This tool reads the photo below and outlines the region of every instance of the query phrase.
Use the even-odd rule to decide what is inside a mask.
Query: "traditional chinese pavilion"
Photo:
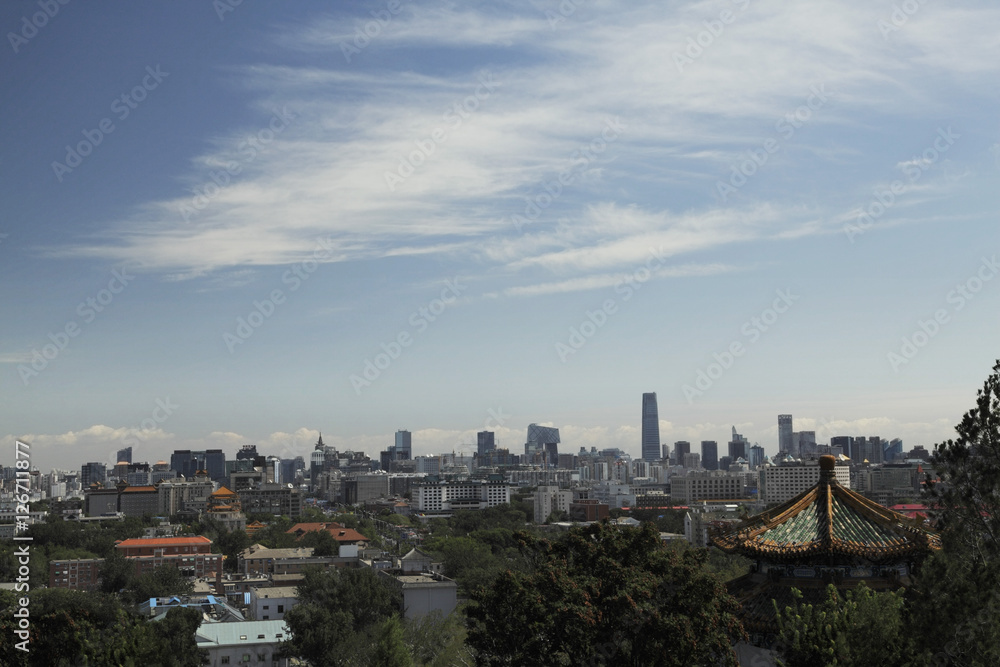
[[[851,589],[862,581],[877,591],[909,586],[911,573],[931,551],[940,548],[940,537],[922,527],[921,522],[892,511],[840,485],[834,475],[835,459],[831,455],[820,458],[820,479],[817,485],[783,504],[745,520],[730,530],[712,535],[712,543],[726,552],[740,554],[755,561],[750,574],[730,582],[729,590],[742,604],[744,626],[757,646],[771,645],[778,632],[773,599],[781,609],[794,604],[791,588],[801,590],[804,601],[817,603],[824,599],[826,586],[831,583],[840,589]]]

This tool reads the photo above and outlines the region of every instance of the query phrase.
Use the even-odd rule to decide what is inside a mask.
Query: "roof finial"
[[[825,481],[836,482],[835,470],[836,460],[834,456],[830,455],[822,455],[819,460],[820,470],[820,481],[823,482]]]

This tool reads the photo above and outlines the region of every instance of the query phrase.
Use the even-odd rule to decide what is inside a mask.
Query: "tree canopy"
[[[719,580],[703,571],[704,551],[673,551],[663,546],[655,527],[649,523],[639,528],[619,527],[604,523],[573,529],[555,542],[520,533],[521,547],[532,567],[526,572],[510,571],[474,592],[468,615],[468,643],[480,665],[556,665],[579,664],[599,660],[611,665],[653,664],[664,665],[720,664],[737,665],[732,643],[745,635],[736,615],[738,607]]]
[[[397,589],[391,588],[370,568],[348,568],[325,570],[316,568],[305,571],[304,581],[298,588],[300,602],[285,614],[285,620],[291,631],[291,638],[282,645],[283,654],[308,660],[312,664],[334,667],[361,662],[381,636],[385,649],[394,652],[396,629],[383,627],[385,621],[399,612],[401,604],[401,595]]]
[[[939,518],[942,549],[924,564],[912,593],[915,636],[928,649],[944,660],[974,666],[1000,664],[1000,507],[1000,364],[999,360],[977,395],[975,404],[956,427],[957,437],[936,445],[932,462],[942,481],[936,484],[930,479],[929,499]]]

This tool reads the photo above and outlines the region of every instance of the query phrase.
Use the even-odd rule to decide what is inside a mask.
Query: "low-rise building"
[[[297,587],[281,586],[279,587],[255,587],[251,589],[249,611],[252,620],[282,620],[286,612],[299,603]]]
[[[760,470],[759,497],[762,502],[771,503],[782,503],[810,489],[820,481],[820,468],[818,459],[807,461],[787,461],[774,465],[764,465]],[[850,468],[846,461],[839,461],[836,466],[835,475],[838,482],[844,489],[851,489]]]
[[[49,588],[61,588],[73,590],[93,591],[98,589],[100,581],[100,569],[105,559],[71,559],[69,560],[53,560],[49,562]]]
[[[415,619],[435,611],[440,612],[442,616],[447,616],[457,607],[457,586],[456,582],[440,574],[423,573],[395,574],[380,570],[378,574],[387,578],[388,582],[402,592],[402,606],[401,611],[405,619]]]
[[[744,476],[739,473],[731,473],[719,471],[695,471],[685,475],[676,475],[670,478],[671,488],[671,500],[676,503],[688,504],[708,500],[724,500],[743,499],[747,497]]]
[[[243,512],[247,514],[266,513],[276,516],[285,516],[294,517],[300,515],[302,511],[302,500],[301,491],[290,484],[263,484],[257,487],[240,490],[239,494]]]
[[[569,490],[560,490],[558,486],[538,486],[533,497],[534,521],[537,525],[545,523],[554,512],[562,512],[568,516],[573,496],[573,492]]]
[[[510,502],[510,485],[495,476],[488,480],[440,481],[428,479],[415,488],[417,510],[422,513],[446,513],[461,509],[472,510],[479,510]]]
[[[280,643],[288,638],[290,631],[283,620],[267,620],[220,623],[202,623],[196,632],[196,641],[198,648],[208,652],[208,665],[267,665],[271,667],[289,667],[289,659],[277,657]]]

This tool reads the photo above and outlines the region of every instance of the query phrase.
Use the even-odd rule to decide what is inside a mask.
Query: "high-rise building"
[[[702,467],[707,470],[719,470],[718,446],[716,441],[701,441],[701,457]]]
[[[814,459],[818,458],[817,451],[817,444],[815,431],[802,431],[800,432],[793,432],[792,445],[798,452],[792,456],[802,459]]]
[[[116,462],[117,463],[121,462],[132,463],[132,445],[124,448],[117,451]]]
[[[661,446],[662,451],[661,456],[663,461],[669,460],[670,456],[670,446],[664,442]]]
[[[406,430],[397,430],[395,437],[395,450],[397,460],[408,460],[412,459],[412,454],[411,433]]]
[[[798,457],[798,452],[791,449],[794,447],[793,438],[793,417],[789,414],[778,415],[778,444],[779,452],[790,454],[794,457]]]
[[[170,467],[176,473],[187,478],[192,478],[198,470],[205,470],[213,481],[225,482],[227,478],[225,454],[220,448],[211,450],[175,450],[171,456]]]
[[[749,455],[748,464],[751,469],[755,469],[759,467],[763,464],[765,456],[764,453],[764,448],[758,444],[755,444],[749,448]]]
[[[525,445],[525,456],[530,464],[537,453],[541,452],[546,463],[553,466],[558,465],[558,444],[560,440],[558,428],[541,426],[533,423],[528,426],[527,438]]]
[[[890,462],[903,459],[903,443],[901,439],[895,438],[885,445],[884,452],[884,459],[886,462]]]
[[[106,464],[98,462],[88,462],[83,465],[81,469],[81,486],[85,491],[92,483],[104,483],[107,479]]]
[[[683,455],[691,453],[691,446],[689,441],[676,441],[674,444],[674,449],[673,458],[676,465],[683,465]]]
[[[477,453],[481,458],[487,455],[487,453],[496,449],[495,440],[495,433],[488,431],[482,431],[477,433]]]
[[[728,445],[729,457],[731,462],[735,462],[740,458],[746,460],[748,456],[748,443],[747,439],[736,431],[735,426],[732,426],[732,438]]]
[[[642,394],[642,428],[641,459],[648,461],[656,461],[660,453],[660,442],[658,420],[658,412],[656,392]]]
[[[831,453],[835,456],[839,453],[853,460],[851,446],[852,438],[849,436],[835,436],[830,438]]]

